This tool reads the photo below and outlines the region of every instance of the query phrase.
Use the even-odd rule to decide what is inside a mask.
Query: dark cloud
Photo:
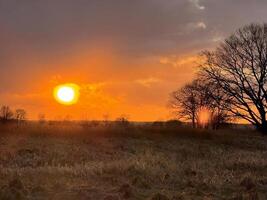
[[[5,44],[11,46],[16,45],[27,46],[40,51],[45,49],[49,51],[70,45],[77,42],[91,41],[104,38],[117,41],[126,45],[130,44],[135,48],[139,47],[145,50],[154,50],[159,47],[163,47],[164,50],[172,47],[171,42],[175,44],[183,42],[179,46],[185,46],[192,41],[194,42],[210,36],[211,32],[215,30],[223,32],[228,32],[242,24],[254,21],[262,21],[266,19],[267,15],[265,11],[267,7],[267,2],[263,0],[257,0],[253,1],[247,0],[226,0],[222,1],[206,0],[170,0],[166,1],[158,0],[137,0],[133,1],[117,0],[112,1],[108,0],[99,1],[97,0],[29,0],[25,1],[11,0],[0,0],[1,41]],[[201,22],[207,25],[206,31],[193,29],[191,33],[185,31],[188,24],[199,23]],[[122,49],[132,48],[128,46]],[[195,37],[199,34],[200,38]]]

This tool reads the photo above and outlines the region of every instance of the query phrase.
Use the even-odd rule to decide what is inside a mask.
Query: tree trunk
[[[263,123],[261,124],[257,126],[256,125],[257,130],[263,134],[263,135],[267,136],[267,121],[263,121],[265,122],[261,122]]]
[[[196,121],[195,123],[196,119],[195,121],[195,116],[193,116],[192,119],[192,124],[193,128],[196,128]]]

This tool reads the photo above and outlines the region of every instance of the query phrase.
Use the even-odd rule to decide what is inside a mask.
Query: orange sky
[[[40,113],[45,114],[47,119],[61,119],[68,115],[75,119],[103,119],[103,115],[108,114],[112,120],[121,115],[128,115],[130,120],[143,121],[165,120],[173,117],[167,107],[169,94],[193,79],[199,61],[198,54],[202,50],[215,48],[227,36],[239,27],[252,22],[263,22],[266,18],[267,2],[259,0],[252,1],[248,0],[238,1],[226,0],[222,1],[206,0],[139,0],[131,1],[113,0],[92,0],[88,1],[78,0],[14,1],[0,1],[0,24],[1,28],[0,37],[0,105],[9,105],[12,109],[21,108],[27,109],[28,119],[37,119]],[[56,102],[53,97],[53,90],[56,85],[73,82],[81,87],[81,94],[79,102],[72,106],[65,106]]]
[[[40,113],[44,113],[48,119],[62,119],[68,115],[73,119],[102,119],[104,114],[108,114],[111,120],[121,115],[127,115],[132,120],[142,121],[161,120],[172,118],[167,107],[168,96],[170,92],[192,79],[194,66],[196,66],[198,61],[198,57],[194,55],[187,55],[179,57],[174,56],[166,57],[151,57],[137,62],[129,63],[123,58],[113,53],[111,49],[104,48],[105,50],[94,48],[93,52],[86,49],[76,50],[69,56],[56,60],[50,61],[49,65],[58,67],[49,71],[41,71],[21,85],[17,86],[18,92],[14,93],[3,93],[0,95],[1,103],[9,105],[13,108],[23,108],[27,110],[29,119],[36,119]],[[55,101],[53,94],[53,88],[62,83],[75,83],[79,85],[81,95],[77,105],[68,106],[62,105]],[[37,61],[31,61],[34,66]],[[113,71],[114,67],[121,69]],[[46,64],[39,63],[45,67]],[[183,73],[179,73],[182,69]]]

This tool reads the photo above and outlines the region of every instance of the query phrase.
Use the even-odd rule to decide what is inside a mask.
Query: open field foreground
[[[151,127],[147,126],[139,127],[121,127],[115,126],[103,127],[89,127],[71,124],[65,125],[32,124],[23,126],[18,128],[14,125],[0,128],[0,200],[41,199],[56,199],[106,200],[133,199],[140,200],[144,199],[153,200],[211,200],[215,199],[236,200],[267,200],[267,138],[252,132],[228,130],[215,132],[201,131],[195,131],[184,128]]]

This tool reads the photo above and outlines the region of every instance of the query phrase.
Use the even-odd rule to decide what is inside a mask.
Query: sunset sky
[[[0,0],[0,105],[8,105],[13,108],[23,108],[27,110],[29,119],[37,119],[39,113],[44,113],[48,119],[59,119],[69,115],[74,119],[102,119],[104,114],[108,114],[112,120],[123,114],[129,115],[130,120],[143,121],[163,120],[171,118],[167,105],[169,93],[192,79],[199,59],[197,55],[202,50],[214,48],[227,36],[241,26],[254,22],[267,22],[267,0],[261,0],[97,0]],[[80,100],[74,105],[68,106],[57,103],[53,96],[53,90],[58,84],[74,83],[80,86]]]

